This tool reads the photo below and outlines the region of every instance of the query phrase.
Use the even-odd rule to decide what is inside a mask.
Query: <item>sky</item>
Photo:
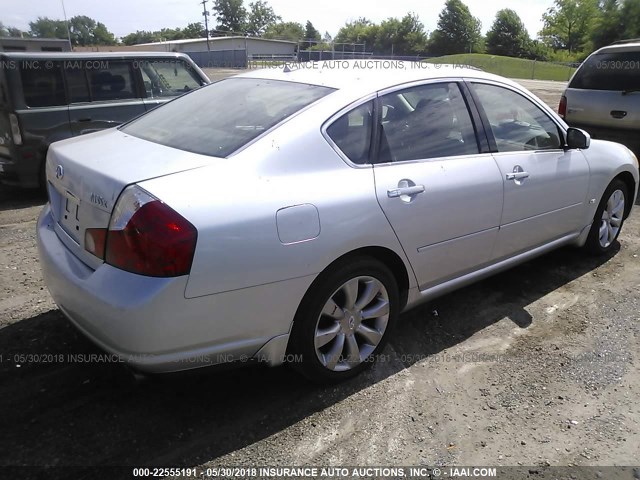
[[[6,26],[12,26],[28,31],[28,23],[40,16],[63,20],[63,1],[67,16],[86,15],[105,24],[118,38],[137,30],[157,30],[165,28],[185,27],[188,23],[203,21],[202,6],[197,0],[0,0],[0,21]],[[400,0],[382,1],[360,0],[267,0],[284,21],[295,21],[304,24],[309,19],[322,34],[327,30],[333,37],[345,22],[363,16],[375,22],[379,22],[389,17],[401,17],[410,12],[416,13],[429,33],[436,28],[439,13],[443,9],[445,0]],[[481,20],[483,33],[491,27],[497,11],[504,8],[512,8],[520,16],[532,37],[536,37],[541,27],[541,14],[553,4],[553,0],[463,0],[469,7],[472,14]],[[209,0],[208,6],[210,10],[213,0]],[[250,0],[244,0],[247,7]]]

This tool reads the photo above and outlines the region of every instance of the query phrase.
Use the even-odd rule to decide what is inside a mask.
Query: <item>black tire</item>
[[[605,191],[597,208],[591,228],[584,248],[589,252],[595,255],[604,255],[612,250],[622,229],[624,221],[624,215],[629,201],[626,184],[618,179],[614,179],[609,185]],[[605,222],[605,215],[609,201],[616,192],[621,192],[624,203],[624,206],[619,217],[619,225],[613,236],[609,235],[605,242],[601,241],[600,230]]]
[[[355,376],[372,365],[385,345],[399,314],[400,300],[397,283],[392,273],[386,265],[379,261],[369,257],[355,257],[331,268],[316,279],[303,299],[294,318],[289,351],[294,359],[292,366],[312,381],[325,384],[339,382]],[[324,329],[342,329],[327,344],[316,349],[316,333]],[[339,304],[342,297],[345,305],[337,310],[333,308],[333,316],[321,313],[330,300],[335,301],[334,305]],[[357,284],[354,308],[345,306],[349,304],[347,284],[354,285],[353,281]],[[388,314],[368,319],[362,317],[361,313],[384,312],[386,300],[388,304]],[[380,284],[383,288],[360,308],[358,304],[365,302]],[[333,369],[326,365],[336,358],[340,359]],[[349,356],[348,352],[354,352],[352,345],[357,345],[358,355]],[[369,338],[376,338],[381,333],[381,338],[375,346]],[[330,353],[338,350],[342,353],[338,356]],[[361,358],[360,364],[356,362],[355,358]],[[374,332],[372,337],[369,337],[369,332]],[[339,341],[343,336],[341,348]]]

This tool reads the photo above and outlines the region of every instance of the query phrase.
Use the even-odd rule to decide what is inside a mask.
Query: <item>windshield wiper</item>
[[[627,95],[631,93],[638,92],[640,92],[640,88],[634,88],[632,89],[627,89],[622,91],[622,96]]]

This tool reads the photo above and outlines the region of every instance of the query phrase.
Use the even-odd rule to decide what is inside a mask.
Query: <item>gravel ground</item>
[[[638,464],[640,421],[640,299],[640,210],[636,210],[624,226],[618,250],[608,257],[594,259],[575,249],[560,250],[404,314],[380,364],[362,376],[341,385],[327,388],[311,385],[288,369],[250,368],[228,372],[211,370],[134,382],[121,365],[80,361],[100,352],[65,320],[52,302],[42,282],[34,238],[35,219],[45,199],[36,194],[0,187],[0,431],[0,465],[149,465],[153,466],[242,465],[627,465]],[[526,82],[529,87],[555,107],[562,86]]]

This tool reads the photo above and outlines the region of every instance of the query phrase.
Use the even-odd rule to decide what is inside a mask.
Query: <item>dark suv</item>
[[[586,59],[573,76],[560,102],[559,113],[569,125],[585,129],[595,138],[610,140],[622,143],[640,155],[640,39],[624,41],[599,49]]]
[[[116,126],[137,116],[177,96],[208,83],[208,78],[187,55],[172,53],[136,53],[0,53],[0,182],[25,187],[38,187],[44,184],[44,162],[48,146],[55,141]]]

